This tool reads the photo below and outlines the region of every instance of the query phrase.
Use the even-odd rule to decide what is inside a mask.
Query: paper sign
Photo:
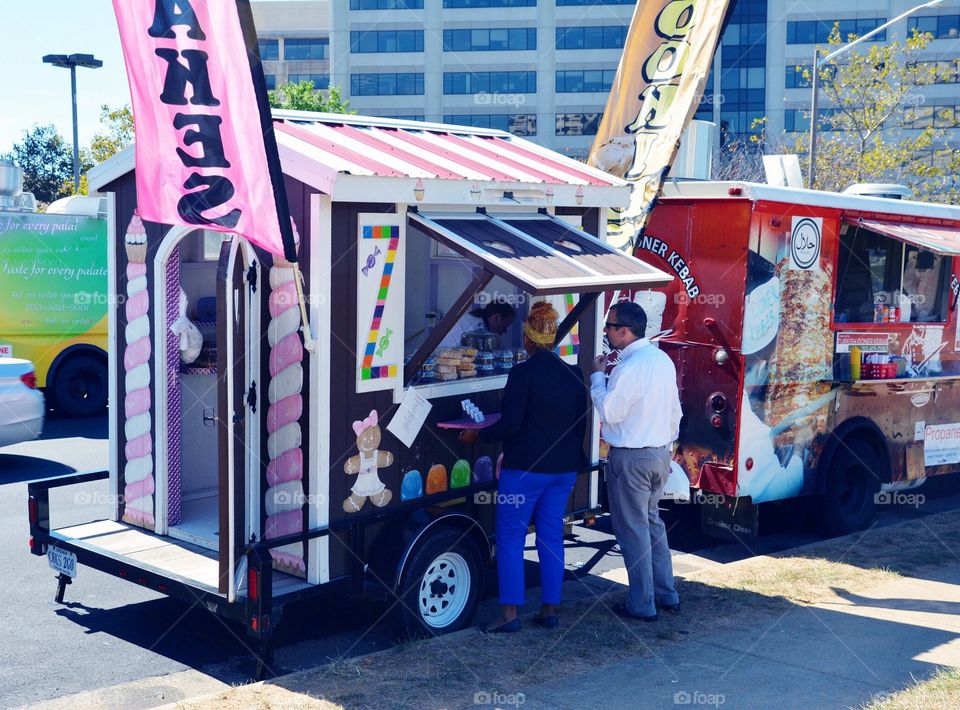
[[[915,425],[915,441],[921,441],[924,439],[925,421],[918,421]]]
[[[925,428],[924,435],[924,462],[926,466],[960,463],[960,424],[952,423],[953,424],[930,425]]]
[[[860,348],[863,353],[889,353],[889,335],[884,333],[837,332],[836,348],[836,352],[841,353],[849,352],[851,346],[856,346]]]
[[[12,345],[8,344],[0,344],[0,357],[9,358],[13,357]]]
[[[409,388],[405,392],[402,400],[395,414],[386,428],[390,432],[407,447],[410,447],[421,429],[431,408],[432,404],[413,388]]]
[[[792,220],[792,224],[790,241],[789,264],[790,268],[799,270],[820,269],[821,241],[823,218],[799,217],[794,216]]]

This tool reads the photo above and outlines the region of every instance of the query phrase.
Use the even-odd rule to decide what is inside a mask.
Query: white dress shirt
[[[675,366],[669,357],[645,338],[633,342],[621,351],[619,360],[607,382],[604,372],[594,372],[591,377],[591,397],[599,412],[603,427],[602,433],[604,440],[614,447],[631,448],[657,447],[669,445],[678,438],[681,413]]]

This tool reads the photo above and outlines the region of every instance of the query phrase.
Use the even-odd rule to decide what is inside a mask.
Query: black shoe
[[[534,623],[549,629],[555,629],[559,624],[558,616],[552,615],[542,616],[538,614],[533,617],[533,621]]]
[[[654,622],[658,620],[658,616],[656,614],[649,616],[643,616],[635,614],[628,609],[625,603],[618,603],[613,607],[613,611],[619,616],[626,618],[640,620],[646,622]]]
[[[681,610],[681,606],[679,602],[675,604],[671,604],[667,605],[663,604],[658,605],[660,610],[672,615],[679,615]]]
[[[477,626],[481,632],[490,634],[495,633],[510,633],[519,631],[521,628],[520,618],[516,617],[515,618],[502,624],[494,626],[487,624]]]

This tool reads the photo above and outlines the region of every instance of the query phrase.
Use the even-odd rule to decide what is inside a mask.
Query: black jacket
[[[584,467],[586,462],[583,449],[587,420],[590,413],[586,388],[581,370],[565,363],[553,352],[539,351],[528,360],[515,366],[509,373],[502,401],[502,417],[495,424],[480,430],[480,438],[485,442],[503,441],[503,468],[542,473],[564,473],[576,471]]]

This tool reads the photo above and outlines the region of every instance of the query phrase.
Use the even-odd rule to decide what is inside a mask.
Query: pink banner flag
[[[287,212],[280,179],[280,193],[275,193],[271,172],[280,176],[264,87],[258,93],[253,77],[263,81],[256,54],[248,55],[243,32],[247,22],[247,40],[256,45],[247,0],[113,0],[130,84],[136,139],[136,176],[139,212],[144,219],[165,224],[181,224],[239,234],[272,253],[283,254],[285,242],[281,234],[279,212]]]

